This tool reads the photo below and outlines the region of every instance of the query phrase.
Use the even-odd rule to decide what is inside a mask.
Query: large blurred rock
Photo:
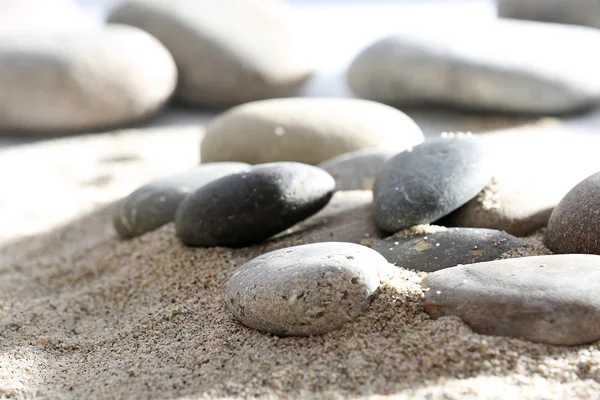
[[[62,133],[66,131],[95,129],[128,124],[146,117],[156,112],[168,101],[176,86],[177,72],[175,64],[171,56],[161,43],[145,32],[130,26],[109,25],[102,30],[81,31],[77,33],[57,32],[8,34],[0,36],[0,80],[2,87],[0,94],[0,130]]]
[[[283,97],[293,94],[310,74],[312,70],[299,47],[298,36],[291,11],[283,2],[276,0],[225,0],[211,1],[177,0],[163,1],[137,0],[123,4],[111,13],[109,21],[135,25],[155,35],[172,53],[179,68],[180,78],[177,96],[180,101],[197,105],[222,107],[272,97]]]
[[[600,2],[596,0],[497,0],[498,16],[505,18],[509,18],[569,24],[582,25],[600,28]]]

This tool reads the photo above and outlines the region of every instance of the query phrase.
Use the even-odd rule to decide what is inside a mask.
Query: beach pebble
[[[284,230],[316,213],[328,203],[334,192],[335,182],[329,174],[319,168],[299,163],[289,162],[281,162],[256,165],[245,171],[223,177],[204,186],[184,199],[176,212],[175,221],[177,234],[184,244],[191,246],[229,246],[234,247],[257,243]]]
[[[571,0],[567,1],[561,0],[497,0],[497,6],[498,16],[504,18],[508,18],[549,22],[589,26],[597,28],[600,28],[600,2],[593,0]]]
[[[154,181],[141,187],[117,203],[113,220],[115,229],[121,238],[129,238],[142,235],[174,220],[174,216],[178,206],[187,195],[208,183],[224,176],[244,170],[251,167],[247,164],[239,163],[213,163],[201,165],[184,172]]]
[[[176,95],[179,101],[194,105],[213,107],[225,107],[260,99],[293,95],[312,72],[312,66],[301,40],[303,36],[297,26],[292,10],[285,2],[277,0],[228,0],[206,1],[170,0],[169,1],[135,0],[125,2],[110,14],[108,21],[138,26],[158,38],[171,52],[178,66],[180,79]]]
[[[381,255],[366,247],[355,244],[335,242],[326,242],[285,248],[267,253],[248,262],[235,270],[227,283],[227,306],[232,313],[242,324],[257,330],[283,336],[305,336],[322,334],[339,328],[356,317],[367,309],[380,283],[378,272],[379,268],[386,268],[388,263]]]
[[[76,34],[61,32],[39,34],[35,32],[4,35],[0,37],[0,80],[2,87],[0,94],[0,130],[62,133],[73,130],[77,131],[104,128],[131,123],[152,115],[168,101],[176,85],[177,71],[171,55],[157,40],[145,32],[133,27],[109,25],[105,29],[85,31]]]
[[[254,164],[278,161],[293,161],[311,164],[317,164],[344,153],[366,148],[382,148],[400,151],[425,140],[420,129],[411,118],[402,112],[386,105],[364,100],[353,99],[289,98],[253,102],[236,107],[220,115],[208,126],[206,135],[201,145],[201,158],[202,162],[227,161],[236,161]]]
[[[343,154],[317,165],[332,175],[336,181],[336,190],[340,191],[355,190],[371,190],[376,177],[380,172],[386,162],[399,152],[386,149],[365,149]]]
[[[489,261],[499,258],[502,254],[512,249],[522,247],[525,243],[520,239],[501,231],[487,229],[465,228],[450,228],[423,235],[403,237],[392,237],[375,241],[370,247],[383,255],[388,261],[399,267],[417,271],[432,272],[462,264],[468,264]]]
[[[581,110],[597,103],[600,99],[600,58],[589,58],[589,51],[600,46],[600,31],[591,28],[515,20],[500,20],[443,26],[411,26],[397,34],[379,41],[361,52],[352,63],[347,73],[347,80],[352,90],[360,97],[390,104],[439,104],[484,111],[549,114],[559,114]],[[553,43],[544,47],[539,43]]]
[[[452,315],[458,316],[476,332],[482,334],[523,338],[530,341],[559,345],[577,345],[600,340],[600,297],[597,288],[600,277],[600,257],[593,255],[579,255],[569,254],[516,258],[454,267],[432,273],[423,280],[422,285],[425,289],[425,311],[434,318]]]
[[[547,247],[555,253],[577,253],[600,254],[600,172],[597,172],[584,180],[567,193],[551,214],[544,240]]]
[[[377,178],[373,190],[376,221],[381,229],[388,232],[396,232],[415,225],[426,224],[433,222],[455,210],[477,195],[491,179],[488,152],[481,139],[471,136],[454,136],[452,137],[431,139],[415,147],[410,151],[404,151],[388,161]]]

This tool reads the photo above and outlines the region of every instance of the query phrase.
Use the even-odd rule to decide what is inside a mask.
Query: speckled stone
[[[597,289],[600,278],[600,256],[590,255],[549,255],[508,259],[454,267],[432,273],[423,280],[422,285],[425,289],[425,310],[434,318],[452,315],[458,316],[476,332],[482,334],[523,338],[530,341],[559,345],[577,345],[600,340],[600,295]]]
[[[398,153],[398,151],[383,149],[365,149],[343,154],[317,165],[332,175],[336,181],[336,190],[340,191],[357,190],[371,190],[377,176],[387,161],[392,157]]]
[[[433,27],[427,24],[406,26],[398,33],[374,43],[360,53],[352,63],[347,73],[348,84],[359,97],[395,105],[442,105],[482,111],[545,114],[561,114],[583,110],[598,103],[600,96],[600,58],[590,58],[590,50],[600,47],[600,31],[586,27],[503,19],[495,21],[484,21],[456,24],[451,21]],[[539,43],[553,43],[545,47]]]
[[[319,168],[304,164],[291,162],[281,162],[256,165],[245,171],[223,177],[204,186],[184,199],[177,210],[175,220],[177,235],[188,246],[241,246],[257,243],[284,230],[316,213],[328,203],[334,193],[335,181],[328,173]]]
[[[393,237],[375,241],[370,247],[383,255],[390,263],[403,268],[417,271],[432,272],[462,264],[469,264],[494,260],[498,258],[504,253],[512,249],[522,247],[525,243],[520,239],[501,231],[487,229],[465,228],[451,228],[437,232],[405,238]]]
[[[246,162],[252,164],[280,161],[292,161],[310,164],[318,164],[338,155],[367,148],[383,148],[401,151],[422,142],[424,138],[421,130],[411,118],[399,110],[379,103],[357,99],[313,98],[285,98],[251,102],[231,109],[217,116],[208,127],[201,145],[201,158],[203,162],[228,161]]]
[[[600,1],[592,0],[497,0],[497,4],[498,16],[504,18],[531,20],[564,24],[582,25],[591,27],[600,28]]]
[[[374,186],[374,201],[376,221],[380,228],[388,232],[396,232],[414,225],[431,223],[455,210],[476,196],[492,178],[487,149],[481,140],[472,136],[455,136],[453,137],[431,139],[409,151],[404,151],[388,161],[379,175]]]
[[[375,251],[361,245],[337,242],[326,242],[285,248],[262,255],[248,262],[235,270],[227,283],[227,307],[242,324],[254,329],[282,336],[305,336],[322,334],[339,328],[366,310],[380,283],[378,271],[388,266],[387,261]]]
[[[544,240],[547,247],[555,253],[577,253],[600,254],[600,171],[587,178],[572,189],[560,202],[551,214]]]
[[[117,203],[113,220],[114,227],[121,238],[128,238],[135,237],[158,228],[163,225],[173,221],[178,206],[185,197],[202,186],[217,179],[249,168],[249,164],[237,163],[213,163],[198,166],[188,171],[155,181],[141,187]]]

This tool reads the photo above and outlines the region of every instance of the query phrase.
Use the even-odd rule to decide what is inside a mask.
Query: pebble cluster
[[[347,84],[360,99],[291,98],[314,70],[303,51],[291,9],[279,0],[162,1],[136,0],[124,2],[112,12],[105,27],[76,35],[54,32],[41,35],[6,34],[0,38],[0,130],[47,132],[81,131],[126,125],[154,115],[172,100],[192,107],[229,108],[211,121],[200,147],[202,164],[188,171],[148,183],[121,200],[114,211],[114,226],[121,239],[133,238],[173,222],[180,241],[188,246],[250,246],[273,238],[325,208],[336,191],[365,190],[373,194],[370,210],[360,209],[359,224],[375,226],[383,238],[360,244],[328,241],[276,250],[250,260],[235,271],[226,286],[226,306],[243,325],[277,335],[318,335],[338,328],[367,310],[393,266],[430,274],[423,279],[424,310],[434,318],[456,315],[477,332],[561,345],[583,344],[600,339],[600,298],[595,290],[600,274],[600,172],[588,177],[528,225],[512,217],[531,200],[517,195],[507,196],[496,176],[493,148],[485,138],[463,133],[449,133],[426,140],[418,124],[394,106],[415,104],[442,105],[497,112],[561,114],[584,109],[600,102],[600,58],[588,56],[600,43],[600,32],[591,28],[527,21],[503,20],[476,27],[478,40],[472,40],[474,26],[455,26],[443,32],[417,29],[406,30],[372,44],[358,54],[347,70]],[[506,253],[523,247],[521,236],[547,226],[545,243],[556,255],[498,260]],[[500,14],[527,18],[524,3],[538,3],[536,15],[551,14],[549,1],[500,1]],[[586,18],[570,14],[559,22],[595,25],[594,14],[584,13]],[[420,224],[440,226],[425,235],[413,229]],[[481,218],[481,210],[499,210],[493,218]]]

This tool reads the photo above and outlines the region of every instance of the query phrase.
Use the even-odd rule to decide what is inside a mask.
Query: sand
[[[141,132],[134,130],[82,138],[72,138],[10,148],[11,159],[0,156],[5,171],[25,171],[21,178],[5,175],[0,182],[0,214],[3,220],[0,238],[0,398],[93,399],[97,398],[176,399],[260,397],[265,398],[537,398],[596,398],[600,390],[600,351],[597,344],[574,347],[558,347],[531,343],[524,340],[477,335],[457,318],[430,319],[423,311],[421,290],[418,283],[424,275],[397,268],[384,285],[369,311],[337,331],[313,338],[279,338],[241,326],[224,306],[224,285],[234,268],[260,254],[287,246],[323,240],[349,240],[366,244],[379,234],[370,221],[368,192],[338,194],[325,211],[265,244],[234,250],[223,248],[187,249],[176,240],[172,224],[132,240],[119,241],[110,226],[112,201],[152,178],[174,172],[197,162],[198,127],[181,127],[177,130]],[[526,246],[502,257],[548,254],[539,232],[526,239]],[[99,174],[110,175],[110,179],[99,179],[96,184],[84,184]],[[91,164],[108,159],[112,161],[94,169]]]

